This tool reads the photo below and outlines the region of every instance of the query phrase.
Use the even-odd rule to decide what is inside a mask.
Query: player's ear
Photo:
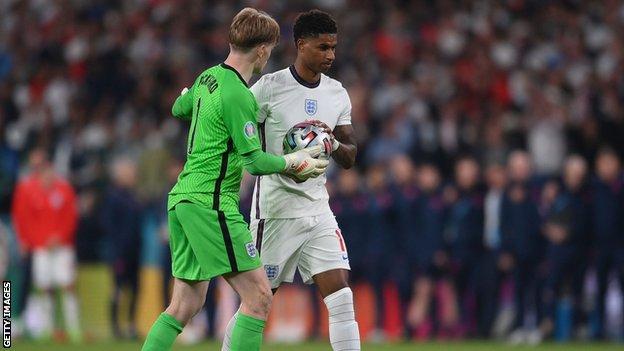
[[[257,46],[255,50],[256,52],[257,58],[261,60],[266,54],[266,44],[261,44]]]
[[[301,38],[300,38],[296,40],[296,46],[297,50],[301,49],[305,44],[306,43],[305,39]]]

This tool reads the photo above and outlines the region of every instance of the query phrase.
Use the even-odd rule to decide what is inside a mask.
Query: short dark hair
[[[316,37],[322,34],[337,34],[337,25],[335,20],[327,13],[316,9],[301,13],[296,17],[293,32],[295,43],[298,39],[303,38]]]

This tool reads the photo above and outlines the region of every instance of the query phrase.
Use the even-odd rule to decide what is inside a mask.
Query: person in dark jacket
[[[591,184],[592,200],[592,219],[591,230],[593,234],[592,242],[595,253],[595,263],[598,282],[598,293],[596,297],[596,307],[598,318],[598,327],[594,334],[595,338],[603,338],[605,334],[604,326],[605,308],[605,301],[608,285],[608,277],[612,270],[618,272],[620,287],[624,289],[624,230],[623,226],[624,218],[624,185],[621,172],[620,160],[615,152],[611,149],[606,148],[600,150],[596,159],[596,177]]]
[[[351,170],[341,170],[338,176],[336,189],[330,198],[330,205],[349,248],[349,261],[353,271],[352,279],[355,281],[367,280],[367,277],[363,275],[367,270],[367,257],[366,246],[370,232],[369,227],[369,216],[371,200],[368,196],[362,189],[361,178],[357,170],[349,169]]]
[[[520,177],[514,174],[514,158],[510,157],[509,163],[510,175],[514,175],[504,195],[501,210],[501,255],[499,259],[500,266],[511,269],[514,283],[514,296],[515,318],[513,325],[515,331],[511,334],[512,339],[518,338],[524,331],[525,314],[527,307],[531,306],[537,311],[537,288],[536,269],[541,257],[540,217],[537,204],[532,195],[533,188],[530,183],[530,173]]]
[[[133,190],[136,184],[137,170],[133,161],[127,158],[117,158],[112,165],[112,183],[106,192],[101,211],[101,222],[110,247],[109,257],[114,279],[114,285],[110,308],[112,328],[115,338],[133,338],[137,337],[136,328],[136,314],[141,246],[141,219],[142,210]],[[129,317],[129,330],[121,330],[119,317],[126,314],[120,312],[120,301],[123,287],[128,287],[130,292]]]
[[[555,325],[555,314],[557,301],[566,291],[572,300],[572,324],[578,326],[582,319],[581,302],[584,275],[588,253],[586,249],[589,219],[589,211],[588,200],[585,187],[587,171],[586,161],[578,155],[572,155],[565,161],[562,186],[546,210],[543,231],[547,244],[544,286],[541,294],[544,311],[544,317],[539,326],[540,338],[547,337],[553,332]]]
[[[397,269],[393,270],[393,279],[397,284],[402,310],[406,310],[409,305],[412,287],[412,277],[415,271],[415,267],[412,263],[410,259],[413,254],[409,244],[418,234],[416,227],[416,217],[418,202],[418,191],[413,163],[411,159],[404,155],[392,157],[389,165],[392,179],[392,190],[396,205],[396,232],[388,239],[392,241],[394,263],[395,267],[403,267],[403,269]],[[406,313],[402,313],[403,323],[407,327]],[[404,328],[406,336],[409,337],[408,328]]]
[[[479,188],[480,170],[479,165],[473,157],[462,157],[455,163],[455,180],[457,191],[457,199],[450,208],[448,226],[448,237],[453,274],[453,279],[462,312],[462,321],[467,332],[472,335],[476,330],[476,289],[478,269],[477,264],[483,252],[483,195]]]
[[[479,335],[483,337],[488,337],[492,331],[493,324],[496,318],[499,305],[500,286],[502,282],[503,273],[498,261],[501,249],[502,233],[501,219],[502,205],[507,179],[506,171],[503,165],[495,164],[487,165],[485,172],[485,178],[487,189],[484,199],[484,253],[480,261],[479,270],[479,291],[478,295],[480,299],[479,328]]]
[[[427,339],[436,329],[453,328],[458,320],[442,319],[438,321],[433,304],[437,283],[443,279],[447,279],[448,259],[444,237],[444,229],[447,212],[447,207],[442,194],[441,177],[438,169],[433,163],[423,163],[418,170],[418,189],[419,193],[415,216],[416,221],[415,236],[407,240],[410,266],[415,267],[415,273],[413,277],[413,296],[407,314],[409,325],[414,329],[416,336],[419,340]],[[443,302],[437,301],[438,305]]]
[[[392,271],[395,270],[394,241],[392,236],[397,234],[400,228],[397,213],[397,200],[388,183],[385,169],[380,166],[374,166],[368,169],[366,176],[366,181],[370,199],[369,234],[369,239],[366,245],[367,264],[369,277],[375,291],[377,312],[376,317],[376,329],[372,338],[384,339],[383,324],[385,315],[384,302],[384,287],[386,283],[392,282],[393,278]]]

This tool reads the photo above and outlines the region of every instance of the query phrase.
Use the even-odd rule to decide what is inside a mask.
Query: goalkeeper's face
[[[337,43],[337,34],[321,34],[315,37],[304,38],[297,40],[298,54],[308,68],[317,73],[327,73],[331,67],[335,58],[335,54]]]
[[[267,63],[271,55],[273,48],[277,45],[273,44],[260,44],[256,49],[257,60],[255,61],[253,73],[256,74],[260,74],[263,70]]]

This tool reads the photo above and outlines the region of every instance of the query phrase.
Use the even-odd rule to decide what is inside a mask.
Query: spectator
[[[408,322],[415,331],[417,339],[422,340],[427,339],[437,330],[444,332],[456,328],[459,321],[456,303],[453,296],[444,295],[442,291],[451,291],[448,277],[449,267],[449,258],[444,239],[444,229],[447,213],[447,207],[443,198],[440,172],[431,162],[419,165],[417,182],[419,193],[418,202],[413,215],[416,219],[416,224],[413,236],[406,241],[410,254],[410,266],[416,267],[413,282],[413,294],[411,303],[407,312]],[[433,309],[435,299],[438,308]]]
[[[19,181],[14,196],[12,211],[13,221],[22,250],[26,253],[32,252],[32,275],[35,292],[31,302],[33,307],[38,310],[42,320],[42,329],[39,336],[43,339],[51,338],[55,322],[54,311],[55,311],[53,295],[57,289],[60,290],[63,314],[67,331],[72,341],[77,342],[81,339],[78,304],[75,294],[74,285],[76,277],[75,248],[75,232],[77,224],[77,207],[75,193],[70,184],[55,172],[44,149],[38,148],[29,153],[30,174]]]
[[[480,312],[479,334],[486,337],[489,336],[496,318],[499,305],[500,286],[502,282],[502,274],[506,267],[499,266],[499,256],[501,251],[502,233],[502,205],[507,179],[505,168],[498,164],[492,164],[486,167],[485,176],[487,191],[484,200],[484,254],[480,261],[481,272],[479,282],[479,295],[482,303]]]
[[[391,281],[392,277],[388,273],[392,270],[393,256],[392,248],[396,238],[387,237],[387,233],[397,234],[397,212],[396,201],[390,188],[386,176],[385,169],[381,167],[374,167],[369,169],[366,175],[366,181],[371,203],[371,215],[369,219],[370,240],[367,244],[366,250],[369,270],[368,274],[374,290],[376,299],[376,313],[375,330],[370,338],[374,341],[381,341],[385,339],[384,324],[385,306],[384,289],[387,282]]]
[[[624,243],[623,228],[624,214],[623,202],[624,192],[620,161],[613,149],[604,148],[599,151],[596,160],[596,177],[592,182],[591,188],[593,209],[592,214],[592,231],[594,235],[592,239],[593,246],[596,253],[595,263],[598,283],[598,293],[596,297],[596,310],[598,318],[598,330],[594,332],[596,338],[601,339],[605,337],[604,319],[605,315],[605,302],[609,274],[613,271],[618,273],[618,279],[621,288],[624,288],[624,279],[622,275],[624,264]]]
[[[453,274],[453,279],[459,301],[459,305],[461,309],[462,323],[466,332],[473,335],[476,331],[476,288],[478,272],[477,263],[483,252],[483,196],[479,188],[480,170],[479,165],[473,157],[465,156],[455,162],[455,182],[457,197],[450,208],[448,224],[449,243]]]
[[[585,246],[587,236],[589,211],[584,194],[584,185],[587,172],[586,162],[580,156],[574,155],[567,158],[564,169],[563,188],[555,197],[547,210],[543,231],[548,242],[546,258],[546,267],[544,287],[542,295],[542,301],[544,305],[544,318],[539,325],[541,337],[549,336],[555,328],[555,314],[557,302],[565,293],[572,302],[572,312],[570,325],[578,326],[581,316],[581,297],[585,264],[582,253]],[[570,335],[572,330],[567,330],[566,334]]]
[[[357,282],[365,281],[368,278],[366,272],[370,271],[371,267],[367,254],[367,244],[372,238],[369,236],[371,233],[369,225],[370,207],[370,201],[362,188],[362,180],[356,170],[341,170],[338,176],[336,189],[336,193],[330,196],[331,206],[332,210],[341,226],[341,230],[349,248],[349,259],[353,274],[352,279]]]
[[[413,254],[409,245],[410,238],[415,236],[416,221],[415,221],[418,205],[418,190],[415,182],[414,169],[414,165],[410,158],[404,155],[400,155],[391,159],[389,165],[392,181],[392,190],[396,203],[396,217],[395,234],[391,236],[393,246],[389,249],[393,254],[394,265],[400,267],[406,267],[406,269],[393,271],[393,277],[398,286],[402,311],[406,309],[409,303],[411,293],[412,277],[415,271],[409,259]],[[402,314],[404,318],[407,316]]]
[[[131,159],[122,156],[113,161],[111,169],[112,183],[108,189],[101,211],[101,220],[110,248],[110,262],[114,280],[114,285],[110,303],[110,313],[113,332],[116,338],[137,338],[136,317],[139,277],[139,267],[141,255],[141,207],[133,191],[137,178],[137,168]],[[120,311],[122,292],[125,287],[129,287],[129,321],[127,330],[121,330],[122,323],[118,318],[127,314]]]
[[[501,210],[501,250],[500,265],[504,267],[511,267],[514,285],[514,302],[515,316],[513,326],[514,330],[510,336],[510,340],[514,343],[523,341],[528,334],[525,328],[525,314],[528,307],[537,312],[537,265],[541,257],[540,250],[540,218],[537,203],[531,196],[531,189],[530,182],[531,178],[530,163],[525,153],[517,152],[510,156],[508,167],[511,181],[505,192]]]

